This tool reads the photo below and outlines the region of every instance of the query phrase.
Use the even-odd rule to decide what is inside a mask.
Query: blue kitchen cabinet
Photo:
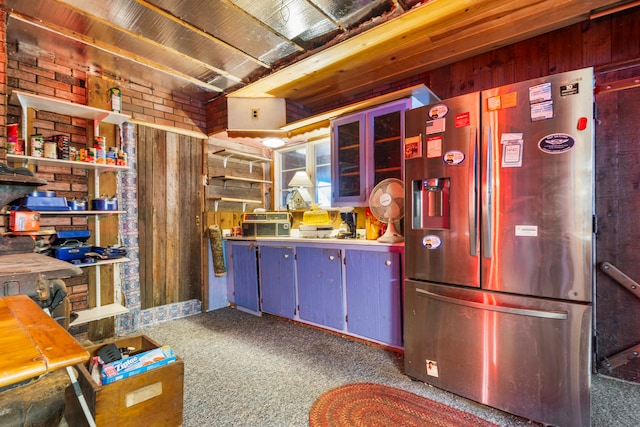
[[[263,312],[277,315],[283,317],[293,319],[296,314],[295,269],[295,255],[294,248],[289,246],[260,246],[259,260],[260,276],[261,308]]]
[[[297,246],[296,250],[299,311],[299,319],[342,331],[345,327],[344,292],[342,277],[341,249],[334,248],[330,249],[324,248]]]
[[[254,312],[259,312],[258,262],[257,253],[257,247],[254,242],[227,242],[230,251],[232,272],[231,270],[232,290],[230,293],[230,300],[240,307],[248,309]]]
[[[391,346],[402,347],[402,331],[401,254],[397,252],[385,252],[350,249],[345,249],[345,256],[346,267],[345,272],[346,281],[347,329],[349,333],[374,340]]]

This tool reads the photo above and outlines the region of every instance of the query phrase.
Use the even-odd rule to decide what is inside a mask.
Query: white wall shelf
[[[76,312],[78,316],[74,321],[70,323],[70,326],[73,326],[118,315],[126,313],[129,311],[126,307],[116,303],[108,304],[97,307],[87,309]]]
[[[23,136],[26,140],[26,125],[27,117],[26,110],[29,108],[86,119],[94,121],[94,127],[97,128],[98,124],[102,122],[120,125],[130,119],[130,116],[80,104],[73,103],[65,100],[14,90],[11,95],[17,98],[23,109]]]
[[[130,259],[125,257],[120,257],[122,258],[117,258],[102,260],[98,260],[92,263],[88,263],[74,264],[75,265],[82,268],[85,267],[91,267],[96,266],[113,264],[122,263],[130,261]]]
[[[123,214],[127,212],[123,210],[107,210],[103,211],[89,210],[58,210],[56,211],[37,211],[41,215],[71,215],[75,216],[92,215],[98,215],[103,216],[117,214]]]
[[[12,96],[17,98],[22,108],[22,135],[26,142],[27,136],[31,134],[28,128],[29,109],[51,112],[92,121],[94,135],[99,135],[99,125],[103,122],[119,126],[131,118],[130,116],[123,114],[71,102],[51,97],[13,90]],[[12,155],[7,155],[7,160],[14,163],[85,169],[94,171],[94,184],[93,195],[99,194],[99,172],[116,171],[130,170],[129,166],[118,166],[111,164],[94,163],[39,157]],[[70,324],[74,325],[94,321],[128,312],[127,308],[115,302],[117,298],[112,303],[102,304],[101,297],[100,267],[95,269],[95,293],[96,307],[85,310],[77,311],[79,317]],[[98,216],[125,213],[125,211],[45,211],[40,213],[44,215],[95,215],[95,245],[99,247],[100,224]],[[81,267],[97,267],[107,264],[116,264],[128,261],[128,257],[109,260],[102,260],[89,264],[80,264]],[[116,271],[114,275],[118,277],[117,266],[115,266]]]
[[[67,167],[80,169],[95,170],[100,172],[115,171],[123,171],[131,169],[127,166],[119,166],[108,164],[104,164],[67,160],[28,156],[11,154],[7,154],[7,160],[16,163],[48,166],[61,167]]]

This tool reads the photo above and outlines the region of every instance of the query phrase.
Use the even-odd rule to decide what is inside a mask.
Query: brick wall
[[[0,123],[4,129],[6,123],[21,123],[22,110],[17,100],[9,96],[13,89],[28,92],[101,108],[109,108],[107,88],[117,86],[122,90],[122,112],[141,122],[201,133],[206,132],[205,111],[202,102],[149,84],[111,81],[87,73],[87,67],[81,64],[75,64],[41,51],[36,57],[32,52],[22,51],[17,45],[6,49],[6,43],[2,43],[0,55],[0,93],[5,101],[0,104]],[[79,149],[87,146],[92,135],[90,125],[86,120],[44,111],[34,111],[32,132],[48,136],[59,134],[69,135],[71,145]],[[88,198],[89,174],[88,170],[65,167],[40,165],[33,170],[37,176],[47,180],[48,184],[37,190],[55,190],[57,196],[72,198]],[[88,308],[89,290],[89,269],[82,269],[83,275],[65,279],[74,311]],[[62,230],[90,228],[89,219],[84,216],[46,215],[41,217],[41,227]],[[6,130],[0,134],[0,159],[6,159]],[[0,36],[4,42],[6,34],[4,14],[1,10]],[[6,219],[0,220],[0,228],[6,227]],[[30,135],[23,135],[20,129],[20,137],[28,141]],[[107,141],[110,146],[115,142]]]
[[[6,82],[7,77],[6,72],[6,12],[0,8],[0,99],[2,100],[0,103],[0,126],[2,126],[3,130],[0,134],[0,161],[4,161],[6,158],[6,129],[5,125],[7,124],[6,117],[7,112],[6,107],[6,97],[7,93]]]

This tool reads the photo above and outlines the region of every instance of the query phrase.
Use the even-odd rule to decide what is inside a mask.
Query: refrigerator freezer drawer
[[[407,375],[459,395],[513,414],[549,425],[568,426],[584,426],[590,424],[590,400],[591,306],[460,288],[406,280],[405,285],[405,371]]]

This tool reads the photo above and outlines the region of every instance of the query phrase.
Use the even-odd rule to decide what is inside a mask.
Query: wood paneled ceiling
[[[10,51],[30,51],[42,56],[62,56],[85,66],[88,72],[135,83],[152,83],[206,100],[225,95],[236,97],[279,97],[293,100],[313,110],[331,100],[351,97],[379,86],[521,40],[627,7],[637,7],[640,2],[627,0],[400,0],[341,1],[319,0],[3,0],[7,15],[7,44]]]

